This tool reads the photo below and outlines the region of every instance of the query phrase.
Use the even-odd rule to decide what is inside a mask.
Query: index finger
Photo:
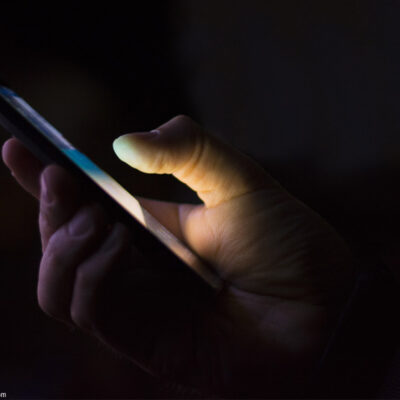
[[[31,152],[26,149],[20,141],[14,138],[11,138],[4,143],[2,149],[2,157],[5,164],[12,172],[13,175],[19,184],[29,193],[37,199],[40,197],[40,175],[44,167],[43,163],[38,160]]]

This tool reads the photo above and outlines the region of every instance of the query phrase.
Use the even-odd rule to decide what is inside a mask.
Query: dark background
[[[362,260],[378,253],[394,269],[399,264],[398,245],[400,152],[398,100],[400,31],[397,24],[400,5],[395,1],[280,1],[176,0],[131,2],[125,7],[107,3],[89,7],[61,1],[46,6],[36,2],[2,4],[0,31],[0,76],[74,143],[115,176],[134,193],[166,199],[196,200],[193,196],[169,177],[150,177],[133,171],[119,162],[113,154],[111,144],[114,137],[127,132],[153,129],[175,115],[185,113],[256,159],[289,190],[324,216],[346,239]],[[0,288],[0,392],[6,392],[10,398],[119,398],[176,396],[156,380],[77,331],[73,332],[45,316],[38,308],[35,293],[40,251],[36,203],[15,184],[4,165],[0,170],[1,197]],[[4,141],[8,133],[1,131]]]

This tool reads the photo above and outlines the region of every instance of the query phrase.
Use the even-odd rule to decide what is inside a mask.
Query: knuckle
[[[48,240],[48,244],[47,248],[49,249],[48,254],[51,258],[56,258],[58,262],[63,259],[63,255],[70,244],[70,240],[68,240],[68,232],[67,227],[68,226],[64,225],[57,230],[50,236]]]
[[[85,292],[90,290],[94,287],[95,283],[95,276],[87,270],[89,269],[84,267],[86,265],[82,265],[77,268],[75,278],[75,282],[76,286],[80,288],[81,291],[85,291]]]
[[[175,124],[179,126],[188,134],[192,133],[192,135],[202,133],[203,131],[202,127],[190,117],[184,114],[179,114],[181,115],[177,115],[174,119]]]
[[[50,231],[48,230],[53,230],[54,226],[53,219],[52,221],[51,211],[47,205],[45,209],[41,202],[40,204],[39,224],[41,230],[45,230]]]
[[[85,270],[82,266],[77,269],[75,278],[74,301],[72,302],[70,312],[72,321],[80,328],[84,330],[92,330],[94,323],[94,317],[91,311],[91,303],[93,300],[93,296],[95,292],[96,280],[96,276]]]
[[[46,256],[42,259],[41,268],[44,266],[47,270],[51,269],[56,267],[62,263],[63,259],[62,253],[60,251],[56,251],[56,249],[52,249],[51,251],[47,251]]]
[[[194,124],[194,121],[188,116],[184,114],[180,114],[175,117],[176,122],[181,123],[179,124],[189,125]]]

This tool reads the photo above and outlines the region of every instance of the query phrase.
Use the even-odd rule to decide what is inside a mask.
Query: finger
[[[156,131],[124,135],[115,140],[113,144],[115,152],[120,159],[135,168],[147,173],[172,174],[195,191],[204,202],[207,207],[213,207],[223,202],[258,189],[278,185],[257,163],[216,138],[211,136],[189,118],[184,116],[178,116],[161,126]]]
[[[14,138],[11,138],[4,143],[2,149],[2,157],[5,164],[12,172],[13,175],[19,184],[30,194],[38,199],[40,195],[40,190],[39,177],[44,165],[25,148],[20,141]]]
[[[176,237],[185,243],[186,239],[183,230],[183,225],[191,211],[199,207],[198,206],[187,204],[183,204],[161,201],[139,197],[137,198],[141,205]]]
[[[94,331],[96,328],[96,307],[98,290],[110,272],[119,262],[129,242],[130,237],[127,229],[121,223],[116,223],[106,239],[100,247],[94,252],[92,256],[81,263],[76,271],[71,306],[71,319],[76,325],[85,330]]]
[[[69,220],[76,211],[82,199],[79,198],[79,193],[77,185],[71,176],[65,170],[60,167],[52,164],[44,169],[40,177],[40,181],[41,187],[40,192],[40,202],[39,225],[42,243],[42,249],[45,250],[49,239],[65,222]]]
[[[204,259],[212,259],[212,256],[218,247],[219,243],[215,238],[215,233],[209,223],[209,219],[206,214],[211,211],[215,211],[217,209],[208,209],[201,205],[184,204],[164,202],[145,198],[138,198],[140,204],[177,238],[182,242],[187,244],[191,248],[198,254],[201,254]],[[212,269],[212,264],[208,266]]]
[[[37,292],[39,304],[43,311],[56,318],[72,323],[70,313],[70,307],[75,276],[75,272],[78,265],[84,261],[99,244],[104,234],[105,226],[105,217],[104,213],[100,207],[96,205],[82,207],[67,225],[66,223],[52,235],[42,258],[39,271],[38,287]]]

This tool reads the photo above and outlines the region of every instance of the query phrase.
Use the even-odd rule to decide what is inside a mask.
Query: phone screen
[[[69,160],[89,179],[93,182],[100,188],[132,217],[155,236],[171,251],[215,289],[221,288],[221,281],[219,277],[211,271],[197,255],[170,232],[144,208],[141,205],[138,200],[125,189],[113,178],[64,138],[62,134],[33,109],[29,104],[10,89],[0,85],[0,97],[27,122],[35,128],[35,134],[40,135],[53,146],[54,146]],[[0,120],[6,128],[11,131],[6,109],[1,108],[0,113],[2,117]],[[16,126],[15,118],[11,126]],[[35,139],[30,134],[30,142]]]

